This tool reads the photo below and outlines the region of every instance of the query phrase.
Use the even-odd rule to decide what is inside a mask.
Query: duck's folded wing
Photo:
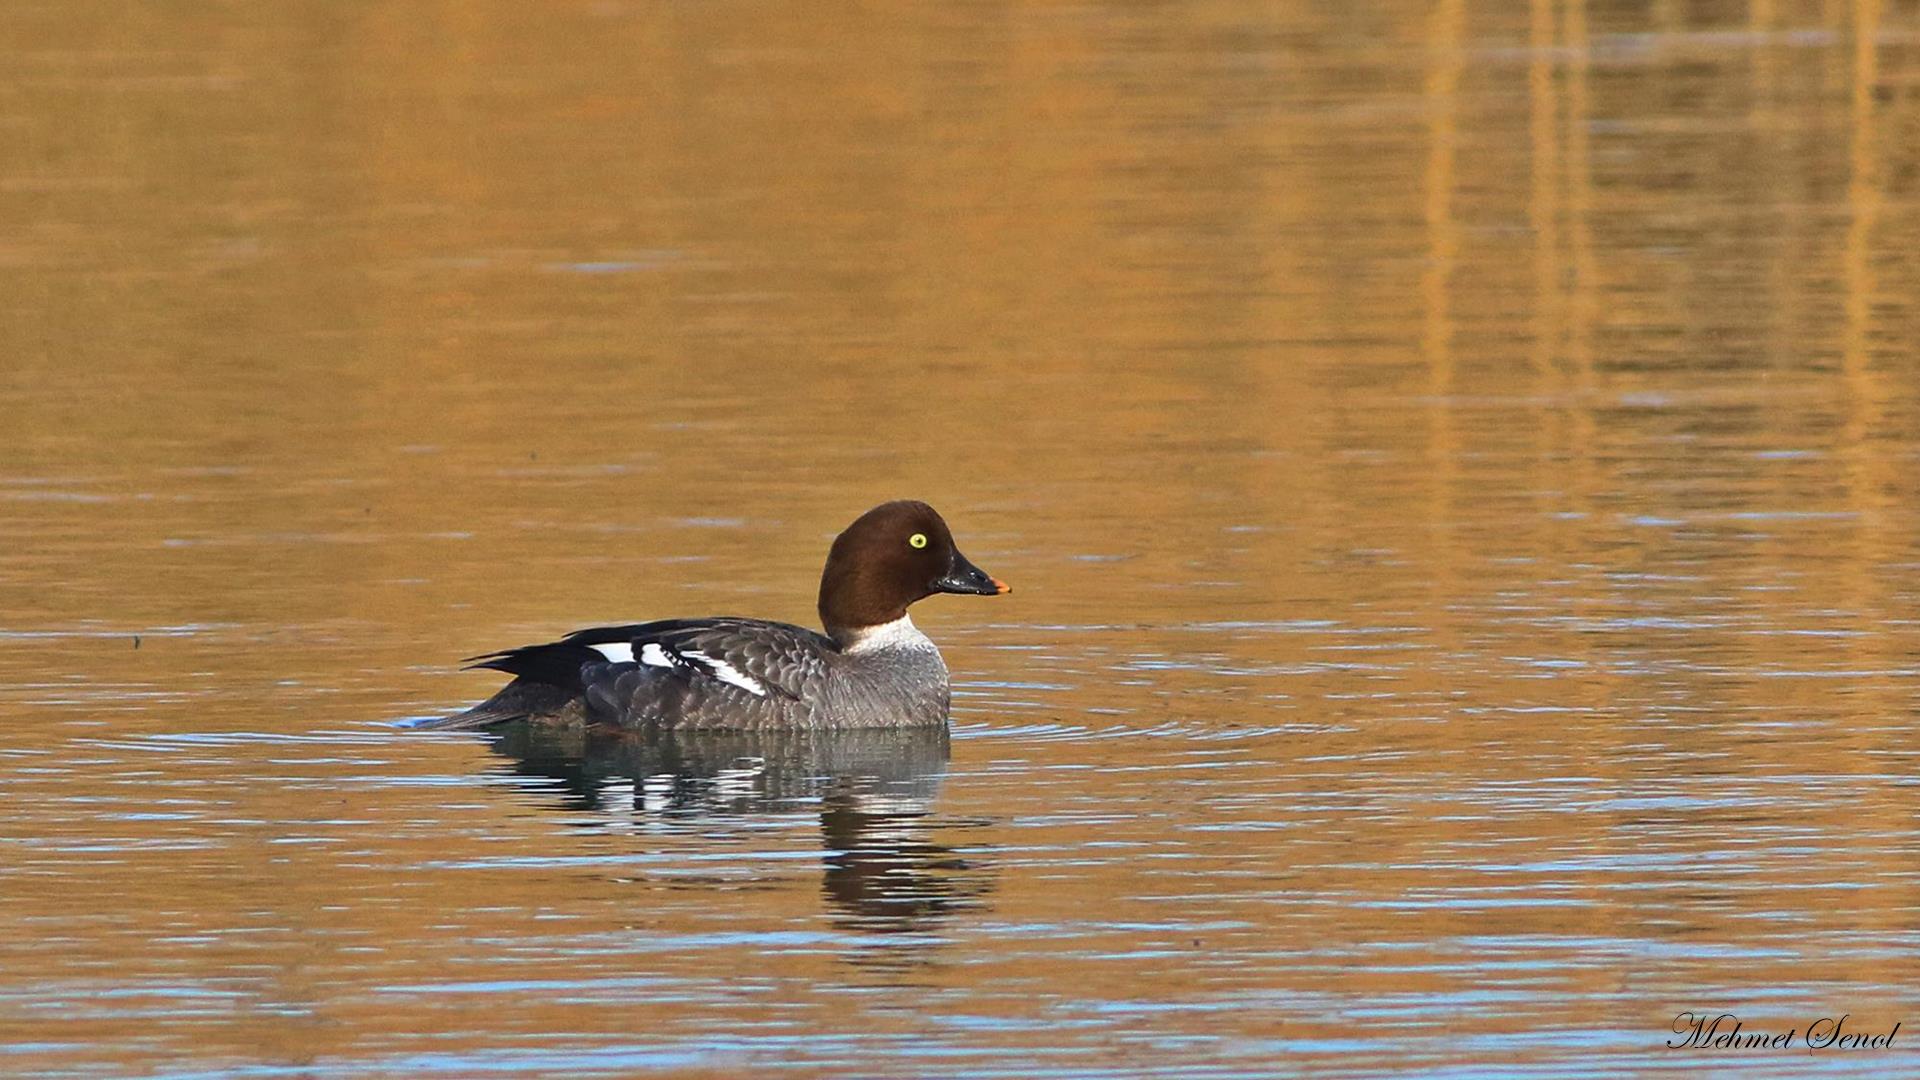
[[[817,692],[827,673],[827,656],[835,650],[830,640],[819,633],[788,624],[746,619],[666,620],[627,627],[595,628],[567,636],[565,644],[589,648],[609,666],[602,672],[590,666],[582,673],[584,682],[592,683],[625,673],[630,663],[645,677],[670,679],[713,692],[731,692],[755,698],[779,697],[798,700]]]

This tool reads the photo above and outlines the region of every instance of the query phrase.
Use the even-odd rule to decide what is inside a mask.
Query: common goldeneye
[[[854,521],[832,543],[822,576],[817,607],[826,634],[789,624],[745,618],[676,619],[580,630],[552,643],[525,646],[469,659],[469,667],[505,671],[516,678],[493,697],[465,712],[421,725],[432,728],[475,728],[523,718],[630,728],[737,729],[926,726],[946,723],[950,697],[947,669],[934,643],[916,628],[906,612],[911,604],[936,593],[997,595],[1011,588],[986,574],[958,552],[945,520],[925,502],[895,501],[877,506]]]

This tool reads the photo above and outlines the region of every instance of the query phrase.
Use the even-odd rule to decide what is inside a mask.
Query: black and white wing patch
[[[716,678],[723,683],[740,688],[757,697],[765,697],[768,693],[768,685],[748,675],[724,658],[713,656],[700,649],[682,648],[656,641],[632,643],[609,643],[590,647],[613,663],[638,663],[646,666],[674,669],[692,676]]]
[[[709,689],[728,687],[755,698],[801,699],[827,673],[823,655],[833,647],[823,636],[796,626],[745,619],[712,619],[708,620],[671,620],[622,628],[603,628],[572,635],[568,640],[587,647],[611,664],[633,664],[643,671],[672,676]]]

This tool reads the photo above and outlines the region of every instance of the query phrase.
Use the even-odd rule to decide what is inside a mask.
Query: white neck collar
[[[894,649],[931,650],[935,648],[931,640],[915,627],[910,617],[905,615],[887,623],[847,631],[842,651],[846,653],[867,653]]]

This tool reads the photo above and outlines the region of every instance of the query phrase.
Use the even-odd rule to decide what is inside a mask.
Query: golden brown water
[[[1920,11],[1881,0],[927,7],[902,11],[625,3],[213,4],[8,0],[0,32],[0,1073],[254,1077],[711,1072],[1009,1075],[1622,1071],[1705,1065],[1764,1074],[1912,1071],[1920,996]],[[942,507],[970,556],[1018,590],[1004,599],[937,598],[915,612],[957,673],[953,743],[694,742],[583,759],[575,746],[411,734],[392,721],[462,706],[498,685],[456,658],[602,621],[732,612],[808,622],[825,541],[873,501],[908,494]],[[1680,1011],[1730,1012],[1767,1031],[1848,1012],[1863,1031],[1907,1024],[1892,1051],[1666,1050]]]

